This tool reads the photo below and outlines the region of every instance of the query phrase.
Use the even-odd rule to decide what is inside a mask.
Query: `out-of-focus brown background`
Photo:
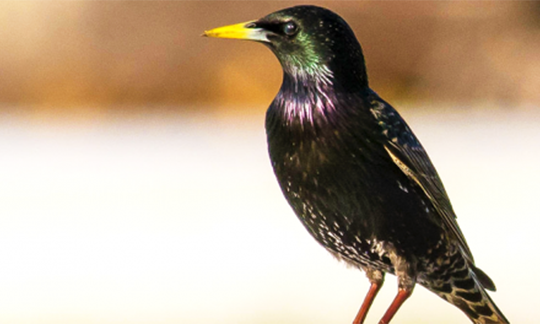
[[[237,1],[0,1],[0,323],[21,324],[157,323],[222,324],[305,323],[309,324],[351,323],[369,286],[364,274],[335,260],[310,237],[286,203],[275,180],[266,151],[263,114],[281,85],[281,69],[270,51],[260,44],[199,37],[205,29],[254,19],[298,2]],[[540,268],[537,201],[540,188],[540,2],[349,1],[345,2],[314,2],[337,12],[348,21],[363,45],[372,87],[399,110],[425,146],[444,183],[476,262],[497,284],[498,291],[490,295],[512,323],[536,323],[540,284],[534,270]],[[394,318],[395,323],[470,323],[459,310],[419,286]],[[389,275],[366,321],[376,324],[397,292],[395,278]]]
[[[0,101],[8,105],[31,105],[40,110],[64,111],[84,106],[88,109],[110,110],[129,105],[171,105],[180,110],[203,105],[217,107],[269,102],[277,90],[281,77],[279,66],[272,54],[261,45],[203,39],[200,35],[204,29],[254,19],[273,11],[299,2],[162,1],[67,1],[63,2],[1,1],[0,9]],[[491,102],[509,104],[540,101],[540,6],[538,2],[507,1],[495,2],[460,2],[448,1],[426,2],[362,2],[348,1],[344,2],[316,2],[343,15],[355,31],[365,51],[372,86],[390,100],[452,102]]]

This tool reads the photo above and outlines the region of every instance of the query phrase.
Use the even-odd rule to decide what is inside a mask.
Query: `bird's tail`
[[[495,292],[495,286],[489,277],[482,271],[474,266],[464,263],[462,268],[455,268],[450,272],[438,278],[435,285],[431,284],[427,288],[463,311],[470,319],[474,324],[509,324],[509,322],[495,304],[486,291],[486,288]]]

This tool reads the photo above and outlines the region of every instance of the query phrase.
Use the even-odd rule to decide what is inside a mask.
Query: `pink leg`
[[[412,293],[412,289],[407,289],[399,288],[398,293],[390,306],[379,323],[380,324],[388,324],[396,313],[400,307],[405,301],[405,300],[409,298]]]
[[[369,290],[357,315],[353,322],[353,324],[363,324],[363,323],[372,304],[377,294],[382,286],[382,282],[372,282]]]

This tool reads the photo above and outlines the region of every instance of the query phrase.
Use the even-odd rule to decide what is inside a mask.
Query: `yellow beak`
[[[247,27],[251,24],[256,21],[250,21],[242,23],[220,27],[205,32],[202,36],[220,38],[224,38],[239,39],[266,42],[270,41],[267,39],[265,30],[261,28]]]

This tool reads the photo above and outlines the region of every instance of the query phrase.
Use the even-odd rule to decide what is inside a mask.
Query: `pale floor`
[[[230,324],[287,323],[351,323],[369,285],[363,274],[336,261],[312,240],[282,198],[267,159],[262,111],[249,116],[219,117],[209,115],[117,117],[107,120],[84,122],[30,119],[24,116],[3,115],[0,124],[0,323],[213,323]],[[525,107],[518,109],[448,109],[436,112],[408,109],[403,113],[429,152],[448,190],[463,230],[478,264],[496,282],[499,292],[490,294],[512,323],[537,323],[540,285],[538,278],[540,237],[539,197],[540,189],[540,108]],[[395,323],[470,323],[461,312],[419,286],[395,318]],[[396,292],[395,277],[389,276],[366,321],[376,324]]]

